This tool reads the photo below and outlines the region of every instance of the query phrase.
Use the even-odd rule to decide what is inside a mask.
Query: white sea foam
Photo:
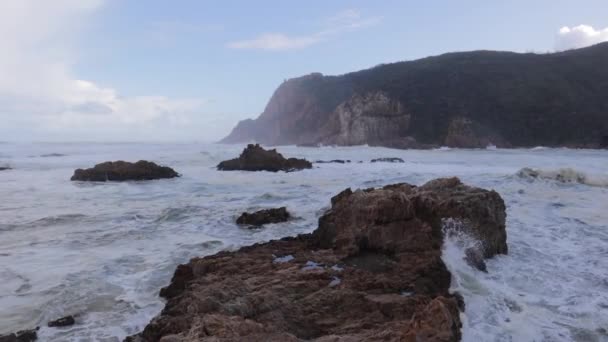
[[[525,167],[517,172],[517,176],[527,179],[534,180],[538,179],[555,181],[561,183],[575,183],[601,187],[608,187],[608,175],[591,174],[571,168],[562,168],[554,170],[534,169]]]
[[[608,189],[574,182],[564,186],[553,180],[538,181],[514,176],[523,167],[546,170],[572,168],[589,176],[605,173],[608,151],[554,149],[530,150],[448,150],[409,151],[370,147],[329,147],[315,148],[277,147],[283,155],[318,160],[347,159],[364,163],[319,164],[316,168],[295,173],[216,172],[217,162],[239,155],[244,145],[158,144],[5,144],[0,145],[0,165],[9,164],[15,169],[0,174],[0,334],[41,325],[40,341],[116,341],[141,330],[164,305],[157,292],[169,282],[176,266],[193,257],[314,230],[331,197],[346,188],[364,188],[400,182],[421,184],[435,177],[458,176],[466,183],[498,191],[507,203],[509,255],[488,260],[488,275],[471,268],[463,260],[462,243],[447,242],[443,257],[455,277],[454,287],[464,294],[466,305],[463,341],[606,341],[599,329],[608,327],[608,284],[606,277],[608,246]],[[147,159],[171,166],[184,176],[176,180],[98,184],[75,183],[68,181],[74,169],[116,159],[131,160]],[[286,206],[299,219],[256,230],[241,229],[233,222],[236,214],[261,205],[265,207]],[[47,320],[78,313],[77,325],[65,330],[46,328]],[[407,163],[368,163],[372,159],[388,155],[401,158]],[[29,158],[50,153],[65,154],[57,158]]]

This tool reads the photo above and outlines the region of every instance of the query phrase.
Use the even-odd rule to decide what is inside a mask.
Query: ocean
[[[14,169],[0,172],[0,334],[40,326],[39,341],[121,341],[125,336],[139,332],[165,305],[157,292],[169,282],[176,265],[197,257],[277,238],[314,231],[319,217],[329,206],[331,197],[346,188],[366,188],[401,182],[420,184],[438,177],[457,176],[468,184],[498,191],[506,202],[509,254],[487,260],[488,274],[470,268],[462,259],[467,237],[453,237],[445,241],[443,258],[453,275],[452,288],[465,296],[466,310],[463,314],[463,341],[608,341],[608,151],[537,148],[468,150],[442,148],[435,150],[399,150],[371,147],[338,147],[302,148],[288,145],[277,149],[286,156],[316,160],[349,159],[351,164],[315,164],[314,169],[291,173],[245,172],[219,172],[214,169],[220,161],[238,156],[244,146],[194,143],[0,143],[0,166],[8,165]],[[85,183],[69,181],[74,169],[90,167],[99,162],[120,159],[129,161],[150,160],[176,169],[183,177],[168,180],[116,183]],[[240,228],[234,222],[240,212],[285,205],[297,219],[256,230]],[[71,314],[76,316],[77,325],[61,329],[44,327],[47,321]],[[372,158],[401,157],[405,163],[369,163]]]

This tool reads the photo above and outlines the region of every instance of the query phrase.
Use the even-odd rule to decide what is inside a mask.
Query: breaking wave
[[[554,170],[547,170],[527,168],[523,168],[516,173],[515,175],[521,178],[531,180],[539,180],[537,179],[553,181],[566,184],[580,184],[598,187],[608,187],[608,175],[592,175],[570,168],[562,168]]]

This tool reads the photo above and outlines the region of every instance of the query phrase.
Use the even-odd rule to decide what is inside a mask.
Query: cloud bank
[[[349,9],[338,13],[328,18],[324,22],[323,29],[306,35],[289,35],[282,33],[265,33],[251,39],[237,41],[228,43],[227,47],[234,49],[250,49],[274,51],[281,51],[306,48],[316,44],[320,43],[338,35],[348,32],[375,25],[381,21],[381,17],[365,17],[357,10],[353,9]]]
[[[58,0],[48,1],[26,0],[9,0],[0,2],[0,84],[0,119],[3,123],[0,127],[0,140],[28,140],[44,138],[54,134],[68,139],[76,133],[81,138],[109,137],[113,131],[124,133],[134,126],[143,126],[159,121],[169,125],[187,124],[190,115],[197,110],[203,101],[191,99],[173,99],[162,96],[143,96],[123,97],[117,89],[96,84],[92,81],[82,80],[71,72],[77,55],[71,45],[86,19],[103,5],[103,0]],[[132,137],[137,140],[146,137]]]
[[[559,30],[556,45],[556,50],[560,51],[585,47],[608,41],[608,28],[597,30],[591,26],[587,25],[580,25],[572,28],[565,26]]]

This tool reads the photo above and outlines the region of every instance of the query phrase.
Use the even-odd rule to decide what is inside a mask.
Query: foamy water
[[[77,325],[62,329],[42,327],[39,333],[41,341],[118,341],[141,330],[164,306],[157,291],[169,282],[176,265],[191,258],[258,242],[315,230],[318,218],[329,205],[329,198],[347,187],[370,187],[399,182],[418,184],[437,177],[458,175],[464,182],[498,191],[508,206],[507,232],[510,254],[488,261],[488,275],[469,268],[462,260],[462,241],[447,240],[443,257],[454,276],[453,288],[464,295],[467,309],[463,316],[465,341],[608,341],[608,211],[608,187],[600,182],[608,176],[607,151],[551,149],[515,150],[462,150],[406,151],[367,147],[345,148],[278,148],[286,155],[314,160],[351,159],[351,164],[316,164],[314,169],[293,173],[218,172],[213,168],[219,161],[237,156],[244,146],[181,144],[0,144],[0,165],[11,165],[14,169],[0,173],[0,334],[32,327],[69,314],[77,315]],[[74,169],[116,159],[135,161],[143,158],[171,166],[184,176],[178,179],[143,182],[88,184],[68,181]],[[299,219],[253,231],[236,227],[234,220],[242,211],[285,205]],[[567,168],[593,182],[564,182],[552,176]],[[378,157],[401,157],[406,163],[368,163]],[[541,171],[544,177],[530,177],[517,172],[526,167]]]

